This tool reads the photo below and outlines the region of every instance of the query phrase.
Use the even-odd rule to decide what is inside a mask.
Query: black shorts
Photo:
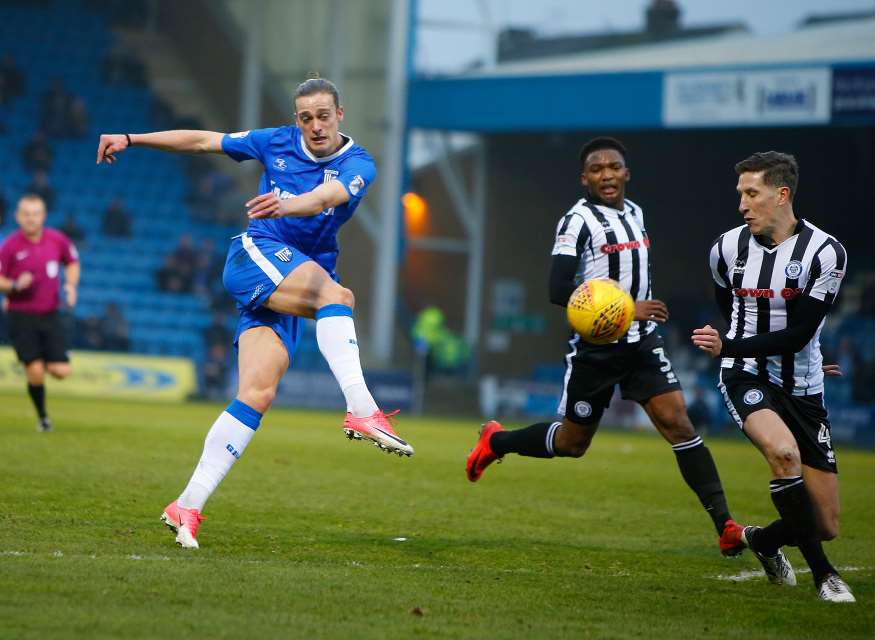
[[[609,405],[616,385],[620,385],[622,397],[643,404],[651,398],[661,394],[682,389],[680,384],[665,353],[661,336],[654,331],[636,343],[597,346],[587,344],[578,338],[573,350],[566,359],[569,364],[566,374],[566,382],[558,412],[572,422],[583,424],[594,424],[598,422]]]
[[[802,463],[810,467],[830,472],[837,473],[836,456],[831,446],[831,429],[822,394],[795,396],[781,387],[762,380],[747,372],[727,368],[720,371],[720,390],[730,415],[742,430],[745,421],[750,414],[761,409],[771,409],[782,419],[793,435],[799,449]]]
[[[47,362],[68,362],[66,329],[64,320],[61,314],[57,312],[46,314],[32,314],[9,311],[8,316],[8,324],[10,341],[16,352],[19,360],[26,365],[38,359]]]

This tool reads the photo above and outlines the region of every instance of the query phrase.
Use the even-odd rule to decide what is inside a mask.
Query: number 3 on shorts
[[[660,371],[664,373],[668,373],[672,368],[671,362],[665,355],[663,346],[652,349],[652,353],[658,356],[659,359],[663,366],[660,367]]]

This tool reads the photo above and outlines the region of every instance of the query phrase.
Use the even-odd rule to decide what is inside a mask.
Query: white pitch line
[[[764,570],[744,570],[739,573],[734,575],[725,575],[721,574],[713,577],[715,579],[724,581],[741,582],[765,577]],[[836,568],[843,573],[849,572],[868,571],[866,567],[845,566]],[[802,568],[793,571],[797,574],[806,574],[811,572],[809,568]]]

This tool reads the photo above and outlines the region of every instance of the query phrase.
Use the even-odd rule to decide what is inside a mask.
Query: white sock
[[[214,491],[236,461],[243,453],[256,431],[262,415],[238,400],[234,400],[226,410],[222,412],[210,429],[206,437],[202,454],[188,484],[178,499],[179,507],[202,510],[207,500]]]
[[[345,397],[348,411],[358,418],[372,415],[378,408],[365,383],[360,362],[359,352],[351,308],[345,305],[334,304],[321,308],[316,314],[316,337],[319,348],[329,365]]]

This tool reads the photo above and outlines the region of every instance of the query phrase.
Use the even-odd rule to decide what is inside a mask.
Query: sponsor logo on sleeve
[[[349,183],[349,190],[352,195],[357,195],[362,188],[364,188],[365,184],[364,179],[360,175],[356,175]]]
[[[556,248],[569,248],[573,249],[576,248],[577,239],[573,235],[567,234],[562,234],[556,237]]]
[[[250,130],[246,130],[246,131],[237,132],[229,134],[229,137],[237,139],[244,138],[248,136],[250,132]]]

